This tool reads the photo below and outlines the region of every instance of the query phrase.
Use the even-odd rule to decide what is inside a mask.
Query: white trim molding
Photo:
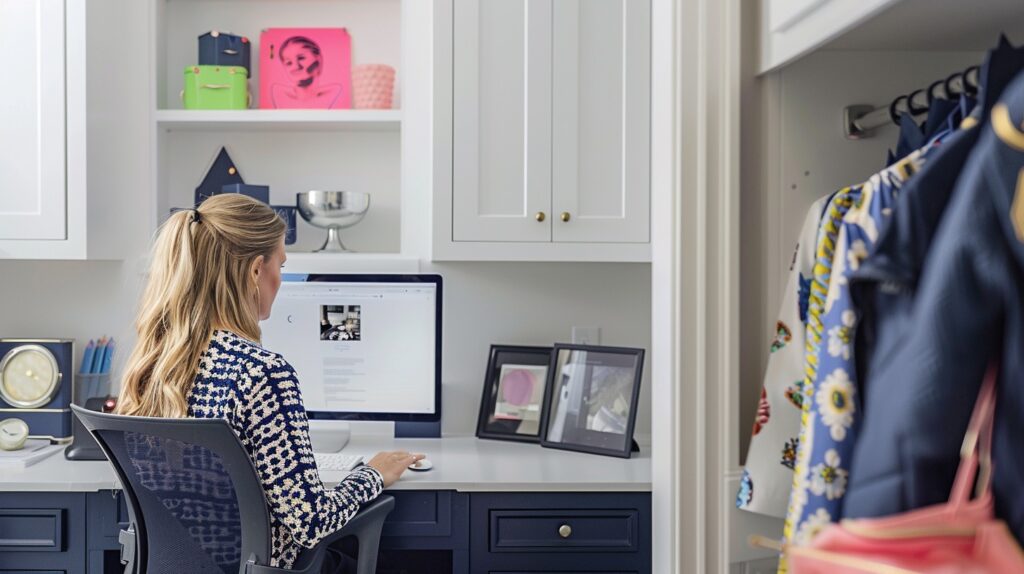
[[[742,0],[654,0],[652,40],[652,331],[653,387],[652,396],[654,572],[705,573],[726,572],[729,562],[729,504],[734,493],[726,492],[726,478],[739,462],[737,432],[739,272],[739,208],[741,36],[740,23]]]

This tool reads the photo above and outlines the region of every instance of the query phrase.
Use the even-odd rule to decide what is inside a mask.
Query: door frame
[[[730,474],[738,466],[739,312],[739,219],[741,40],[742,0],[652,0],[652,324],[653,572],[707,573],[728,571],[730,551],[729,512],[734,500],[728,486]]]

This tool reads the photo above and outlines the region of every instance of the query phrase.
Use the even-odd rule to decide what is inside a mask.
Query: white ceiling
[[[1024,0],[903,0],[825,46],[828,50],[946,50],[957,51],[986,50],[995,46],[1000,31],[1005,32],[1014,45],[1024,44]]]

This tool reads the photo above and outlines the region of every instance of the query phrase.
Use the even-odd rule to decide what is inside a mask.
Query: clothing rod
[[[977,89],[979,70],[978,66],[973,66],[961,74],[956,74],[945,80],[934,81],[929,88],[916,90],[907,96],[900,96],[888,106],[855,105],[844,107],[844,122],[845,134],[848,139],[860,139],[870,136],[872,131],[895,121],[895,117],[907,113],[915,115],[926,112],[929,106],[929,92],[936,88],[940,89],[939,97],[950,98],[963,93],[968,84]]]
[[[889,106],[884,106],[875,108],[868,112],[860,115],[851,120],[854,127],[861,132],[868,132],[891,123],[890,110]],[[904,112],[907,110],[900,110]]]

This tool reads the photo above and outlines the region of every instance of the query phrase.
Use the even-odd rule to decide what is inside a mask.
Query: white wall
[[[444,393],[444,432],[474,432],[489,347],[493,343],[549,345],[555,342],[570,342],[572,325],[601,327],[601,344],[650,348],[650,327],[651,309],[649,264],[571,263],[446,263],[424,265],[422,272],[438,272],[445,277],[445,319],[443,367]],[[636,432],[637,436],[650,434],[650,360],[648,352],[642,385]]]
[[[422,272],[443,274],[445,281],[445,298],[443,354],[443,427],[446,434],[474,432],[490,343],[546,345],[571,340],[571,325],[602,327],[602,344],[650,348],[650,266],[646,264],[539,263],[423,263]],[[133,320],[142,279],[137,260],[126,262],[72,262],[0,261],[0,277],[5,279],[0,287],[0,337],[70,337],[81,343],[105,334],[120,342],[114,365],[115,377],[120,371],[129,349],[126,343],[134,340]],[[650,435],[650,395],[649,370],[646,366],[636,433],[640,436]],[[140,245],[140,255],[147,249]]]

